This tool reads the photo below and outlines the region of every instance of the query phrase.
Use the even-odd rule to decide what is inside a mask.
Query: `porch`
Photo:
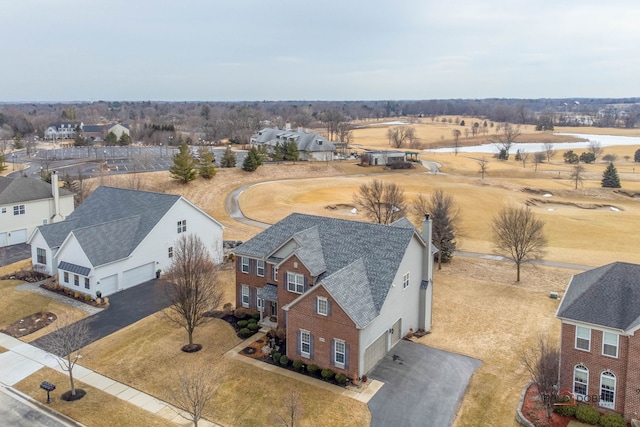
[[[257,288],[257,306],[260,317],[258,323],[261,327],[272,328],[278,328],[278,310],[277,285],[267,284],[262,288]]]

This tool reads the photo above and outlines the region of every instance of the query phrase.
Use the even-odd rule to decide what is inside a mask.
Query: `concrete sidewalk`
[[[0,332],[0,346],[9,350],[0,354],[0,382],[8,386],[12,386],[46,366],[66,375],[68,374],[59,367],[56,357],[36,347]],[[193,424],[178,414],[182,412],[173,406],[150,395],[76,364],[73,371],[74,379],[105,392],[179,425],[187,426]],[[198,425],[205,427],[221,427],[202,418]]]
[[[325,390],[347,397],[357,400],[366,404],[385,383],[375,380],[369,381],[366,386],[346,388],[339,386],[276,366],[253,358],[241,355],[240,352],[254,342],[265,337],[264,330],[242,342],[232,349],[226,352],[223,356],[249,364],[258,368],[291,378],[297,381],[306,383]]]
[[[41,282],[29,283],[24,283],[16,287],[16,290],[32,292],[55,300],[63,304],[65,304],[85,312],[90,316],[99,313],[105,309],[103,308],[98,308],[81,301],[76,300],[67,296],[41,288],[40,285],[46,281],[39,281]]]

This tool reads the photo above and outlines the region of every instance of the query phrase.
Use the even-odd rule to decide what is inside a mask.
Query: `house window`
[[[300,352],[302,356],[309,358],[310,356],[311,341],[311,337],[309,332],[304,330],[301,330],[300,339]]]
[[[3,214],[6,213],[7,209],[6,211],[6,207],[3,207],[1,210],[1,211]]]
[[[79,287],[80,283],[79,285],[79,276],[76,274],[74,274],[74,285]]]
[[[249,258],[245,257],[241,257],[241,271],[244,273],[249,273],[250,269],[250,262]]]
[[[278,267],[274,265],[272,269],[272,277],[273,281],[277,282],[278,280]]]
[[[574,383],[573,390],[574,394],[578,395],[583,397],[587,395],[588,385],[588,369],[584,365],[578,364],[574,369]]]
[[[327,316],[328,314],[328,302],[327,298],[323,297],[317,297],[317,313],[321,315]]]
[[[603,341],[602,354],[616,358],[618,357],[618,342],[619,338],[618,334],[613,333],[609,332],[603,332]]]
[[[40,264],[46,265],[47,258],[46,255],[46,250],[42,248],[37,248],[37,263]]]
[[[45,225],[49,224],[48,223],[48,221],[46,218],[42,220],[42,224]]]
[[[168,258],[173,258],[173,247],[169,247],[168,250]]]
[[[250,304],[250,289],[248,285],[241,285],[242,299],[242,306],[246,308],[248,308]]]
[[[179,233],[186,232],[187,230],[187,222],[186,220],[182,220],[177,222],[177,232]]]
[[[302,274],[287,272],[287,287],[288,291],[296,293],[302,294],[304,290],[304,277]]]
[[[257,275],[261,277],[264,277],[265,273],[265,261],[263,260],[258,260],[257,263]]]
[[[599,405],[610,409],[614,409],[615,405],[615,400],[616,378],[614,374],[609,371],[606,371],[601,374],[600,389],[600,400]]]
[[[13,206],[13,215],[21,215],[25,214],[25,205],[15,205],[17,206]]]
[[[411,274],[407,273],[403,275],[403,289],[405,289],[409,286],[410,276],[410,275]]]
[[[63,279],[65,283],[69,283],[69,274],[68,272],[64,272],[63,275]]]
[[[592,329],[580,326],[576,326],[576,333],[575,348],[586,351],[590,351],[590,346],[591,330]]]
[[[90,289],[90,279],[87,277],[85,277],[84,280],[84,285],[85,289]]]
[[[344,341],[336,339],[334,345],[334,355],[335,365],[340,368],[344,368],[346,359],[346,346]]]

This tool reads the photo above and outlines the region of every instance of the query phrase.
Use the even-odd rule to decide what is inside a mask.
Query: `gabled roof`
[[[557,317],[564,319],[626,331],[632,330],[640,326],[640,265],[621,262],[616,262],[578,274],[573,276],[560,305],[557,312]]]
[[[175,195],[100,186],[64,221],[37,227],[50,248],[60,247],[71,231],[94,267],[129,256],[168,211],[182,197]]]
[[[372,313],[378,314],[385,300],[409,244],[417,233],[413,226],[408,227],[409,222],[400,222],[391,226],[293,213],[235,249],[236,254],[267,260],[286,242],[294,238],[299,245],[293,251],[310,270],[323,271],[318,277],[317,282],[325,286],[335,299],[344,302],[343,309],[356,321],[366,324]],[[342,294],[354,292],[359,296],[357,300]],[[372,311],[367,313],[359,306],[364,302]]]
[[[313,133],[309,133],[302,131],[283,130],[274,128],[266,128],[261,130],[250,139],[255,142],[272,146],[285,143],[293,139],[296,143],[298,150],[302,152],[310,152],[335,151],[335,145],[330,141],[320,135]]]
[[[6,205],[16,203],[45,199],[53,199],[51,184],[45,182],[41,180],[27,177],[12,178],[4,177],[0,177],[0,205]],[[60,197],[72,195],[72,193],[60,188],[59,193]]]
[[[100,133],[104,130],[104,126],[100,125],[85,125],[83,128],[83,132],[86,133]]]

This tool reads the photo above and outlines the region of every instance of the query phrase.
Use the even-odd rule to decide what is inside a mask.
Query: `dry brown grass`
[[[561,269],[531,266],[524,266],[521,283],[514,284],[513,268],[509,264],[480,260],[456,258],[434,276],[434,308],[432,333],[421,338],[418,342],[438,348],[462,354],[482,360],[482,365],[473,376],[457,417],[455,425],[459,427],[474,426],[516,426],[514,415],[521,389],[530,380],[521,363],[521,357],[523,350],[534,344],[541,333],[555,340],[559,339],[559,321],[554,317],[559,301],[548,298],[549,291],[564,291],[573,271]]]
[[[183,353],[180,348],[187,338],[184,330],[177,328],[159,313],[138,322],[87,347],[83,365],[169,402],[173,401],[171,388],[175,382],[174,378],[180,367],[190,360],[197,358],[215,370],[225,371],[219,390],[206,409],[203,417],[226,426],[259,426],[268,425],[271,412],[279,409],[281,398],[292,387],[304,406],[303,426],[316,425],[321,418],[324,426],[367,426],[370,418],[366,405],[342,396],[221,356],[240,342],[232,328],[224,321],[215,319],[195,331],[195,340],[203,345],[203,350],[194,354]]]
[[[52,312],[58,316],[64,315],[68,315],[77,320],[86,317],[86,313],[64,304],[58,302],[50,298],[27,291],[16,290],[16,287],[25,282],[14,280],[0,281],[0,293],[3,295],[0,299],[0,329],[4,328],[11,324],[27,316],[41,311],[48,312]],[[20,339],[28,343],[41,336],[46,334],[52,330],[53,325],[50,325]]]
[[[69,389],[69,377],[50,368],[44,367],[24,380],[16,384],[15,388],[41,402],[46,400],[46,393],[38,387],[42,381],[48,381],[56,384],[57,388],[51,395],[51,403],[47,406],[87,426],[97,427],[128,426],[146,426],[153,427],[176,426],[173,423],[136,406],[115,397],[107,393],[89,386],[76,379],[76,387],[85,390],[87,394],[80,400],[73,402],[67,402],[60,399],[61,394]]]

